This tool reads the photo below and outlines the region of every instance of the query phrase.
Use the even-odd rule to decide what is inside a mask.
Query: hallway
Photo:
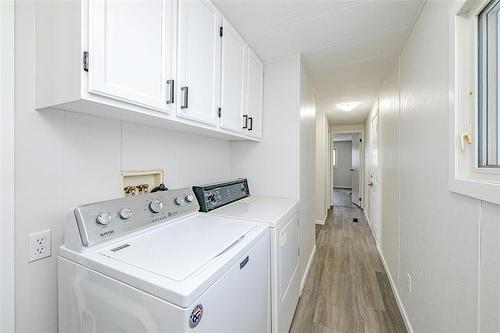
[[[317,225],[316,240],[317,252],[295,314],[290,331],[294,333],[317,332],[337,332],[341,333],[362,332],[370,333],[383,332],[407,332],[381,261],[378,254],[372,234],[363,213],[360,209],[335,206],[329,213],[325,226]],[[360,222],[352,222],[355,217]]]
[[[355,207],[352,202],[352,190],[349,189],[335,188],[334,187],[332,196],[333,204],[334,206],[338,206],[346,208],[355,208]]]

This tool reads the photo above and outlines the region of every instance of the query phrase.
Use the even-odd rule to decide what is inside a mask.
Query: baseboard
[[[398,291],[391,274],[386,263],[385,258],[377,241],[371,224],[365,212],[365,216],[367,220],[374,240],[376,245],[377,251],[382,262],[385,271],[388,277],[393,293],[395,296],[397,304],[408,332],[409,333],[414,333],[414,332],[409,319],[400,297]]]
[[[319,219],[315,220],[315,223],[320,225],[324,225],[326,222],[328,214],[328,212],[327,212],[324,217],[323,219]]]
[[[367,221],[372,232],[373,235],[373,230],[371,226],[371,222],[367,214],[366,210],[363,210],[363,211],[365,218]]]
[[[308,261],[308,263],[301,282],[300,287],[299,295],[302,295],[302,292],[308,277],[309,272],[312,265],[313,260],[315,256],[316,250],[316,243],[313,248],[312,252]]]

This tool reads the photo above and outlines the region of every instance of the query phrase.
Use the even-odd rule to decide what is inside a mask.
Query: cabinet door
[[[224,31],[222,40],[221,79],[221,119],[220,126],[225,129],[240,133],[243,132],[243,120],[245,88],[245,79],[246,53],[247,47],[245,43],[231,25],[225,20],[223,20],[223,27]]]
[[[221,18],[216,9],[210,2],[201,0],[181,0],[179,4],[178,65],[178,91],[177,116],[215,126],[218,121],[218,117],[220,78],[220,39],[219,31],[221,24]]]
[[[261,139],[262,135],[262,114],[263,92],[263,65],[259,58],[249,49],[247,59],[247,72],[248,70],[247,79],[246,110],[245,114],[248,115],[247,131],[247,135],[253,137]]]
[[[168,102],[170,90],[167,86],[167,80],[173,79],[173,57],[175,53],[173,40],[175,23],[175,2],[163,0],[135,1],[89,0],[89,92],[110,97],[162,111],[168,111],[171,106]]]

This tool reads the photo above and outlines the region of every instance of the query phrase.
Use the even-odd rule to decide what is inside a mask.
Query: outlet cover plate
[[[36,261],[51,256],[51,230],[47,230],[29,234],[29,262]]]

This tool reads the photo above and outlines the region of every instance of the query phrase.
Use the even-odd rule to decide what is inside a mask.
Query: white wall
[[[317,110],[316,115],[316,123],[315,127],[316,135],[315,147],[316,145],[315,160],[316,163],[315,168],[315,213],[314,211],[316,223],[324,224],[327,216],[328,202],[328,174],[328,129],[328,125],[326,115],[323,110]]]
[[[293,57],[284,61],[265,65],[264,70],[263,117],[263,131],[261,143],[245,142],[235,142],[231,143],[232,165],[232,177],[247,177],[252,195],[299,198],[299,144],[300,136],[299,129],[300,61],[299,57]]]
[[[351,188],[351,172],[350,170],[352,166],[352,141],[335,141],[334,144],[334,148],[336,148],[337,164],[334,168],[333,174],[334,178],[334,187],[340,187]]]
[[[165,169],[167,185],[173,188],[230,178],[230,142],[130,124],[112,120],[57,110],[39,112],[33,109],[34,59],[34,7],[31,1],[18,1],[16,5],[16,60],[15,71],[16,77],[15,94],[16,110],[15,114],[16,212],[15,234],[16,254],[15,266],[16,328],[16,332],[57,332],[57,248],[62,242],[63,221],[66,213],[77,204],[118,197],[120,193],[120,172],[124,169]],[[28,233],[52,228],[53,257],[28,264]]]
[[[315,246],[315,235],[314,206],[315,188],[314,184],[315,178],[315,146],[316,142],[315,137],[316,124],[315,117],[316,113],[315,100],[316,90],[310,77],[301,63],[300,68],[300,195],[301,205],[300,234],[300,266],[302,279],[301,284],[301,291],[305,283],[308,267],[310,266]]]
[[[0,102],[0,218],[0,332],[14,332],[14,327],[14,203],[14,88],[14,3],[10,1],[1,1],[0,7]]]
[[[379,159],[384,162],[379,164],[379,169],[382,199],[381,204],[381,219],[383,222],[381,233],[382,243],[382,250],[385,255],[385,259],[389,270],[392,276],[398,279],[399,231],[399,213],[400,209],[399,196],[399,174],[400,170],[399,159],[399,113],[400,109],[399,90],[399,60],[389,74],[379,97],[378,109],[379,115],[379,147],[384,147],[380,150]]]
[[[399,74],[396,66],[388,77],[380,94],[380,152],[383,188],[382,193],[383,210],[381,249],[414,332],[500,332],[500,206],[450,192],[448,188],[448,138],[450,134],[448,127],[448,94],[449,44],[448,21],[451,2],[429,2],[425,6],[399,58]],[[412,293],[407,292],[407,273],[412,277]],[[394,195],[394,191],[399,191],[399,199]]]

